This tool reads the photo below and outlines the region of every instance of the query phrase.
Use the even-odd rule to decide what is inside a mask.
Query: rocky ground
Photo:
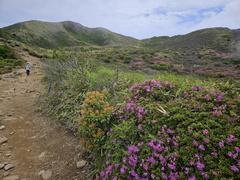
[[[76,180],[89,179],[88,176],[92,168],[88,160],[88,157],[84,151],[78,139],[71,132],[56,121],[50,120],[44,115],[37,111],[37,107],[34,103],[41,94],[45,91],[44,86],[40,82],[42,76],[41,67],[41,63],[39,59],[31,56],[25,51],[19,48],[18,50],[22,57],[30,63],[32,69],[30,76],[26,76],[24,69],[19,70],[13,73],[2,75],[2,80],[0,80],[0,179],[7,180]]]

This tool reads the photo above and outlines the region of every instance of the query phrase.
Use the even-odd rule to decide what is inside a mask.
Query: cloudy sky
[[[0,0],[0,28],[5,27],[20,22],[32,20],[37,20],[51,22],[58,22],[68,20],[74,21],[91,28],[98,27],[102,27],[114,32],[124,35],[130,36],[139,39],[149,38],[155,36],[170,36],[184,34],[200,29],[212,27],[227,27],[231,29],[235,29],[240,28],[240,0]]]

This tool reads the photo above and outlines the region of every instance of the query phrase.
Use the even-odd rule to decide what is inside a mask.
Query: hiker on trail
[[[27,63],[25,66],[25,68],[27,76],[31,75],[30,74],[30,66],[28,62]]]

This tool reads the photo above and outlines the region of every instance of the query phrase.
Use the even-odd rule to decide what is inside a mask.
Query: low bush
[[[240,149],[239,132],[240,108],[240,97],[239,92],[232,85],[226,84],[220,84],[218,90],[211,89],[197,86],[187,86],[183,89],[177,86],[176,83],[171,83],[164,81],[147,80],[143,83],[134,85],[130,90],[130,94],[125,99],[125,103],[117,107],[115,114],[119,119],[115,126],[111,131],[104,146],[105,152],[105,161],[103,165],[99,167],[99,172],[95,179],[139,179],[143,180],[148,179],[186,179],[190,180],[199,179],[240,179],[239,169],[240,167],[239,155]]]
[[[106,141],[106,137],[105,135],[110,128],[111,130],[111,128],[114,123],[112,120],[111,115],[114,109],[114,107],[110,105],[106,99],[107,94],[106,91],[99,92],[97,91],[92,91],[94,92],[89,92],[86,94],[87,96],[83,103],[81,111],[81,117],[79,121],[78,135],[80,138],[80,140],[85,147],[86,150],[90,152],[99,152],[99,151],[105,142]]]

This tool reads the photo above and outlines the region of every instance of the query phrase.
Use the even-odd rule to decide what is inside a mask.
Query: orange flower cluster
[[[105,90],[101,92],[95,91],[86,93],[87,97],[83,103],[81,111],[81,116],[79,120],[79,134],[81,138],[81,142],[86,148],[86,150],[94,150],[92,149],[97,148],[101,145],[98,144],[104,144],[100,142],[104,139],[103,136],[106,135],[106,128],[104,124],[109,118],[111,114],[114,109],[106,100],[106,95],[105,97],[106,90]]]
[[[99,144],[91,144],[90,141],[87,141],[83,139],[80,139],[80,142],[85,146],[86,150],[90,150],[94,148],[99,147]]]
[[[99,128],[98,127],[97,132],[96,134],[92,134],[93,137],[101,137],[99,136],[106,134],[102,131],[103,130]]]
[[[105,101],[104,102],[105,96],[106,89],[101,92],[95,91],[86,93],[87,97],[84,102],[82,106],[84,108],[81,110],[81,114],[84,116],[97,117],[99,116],[102,117],[109,112],[114,110],[114,107],[113,107],[108,103]]]

